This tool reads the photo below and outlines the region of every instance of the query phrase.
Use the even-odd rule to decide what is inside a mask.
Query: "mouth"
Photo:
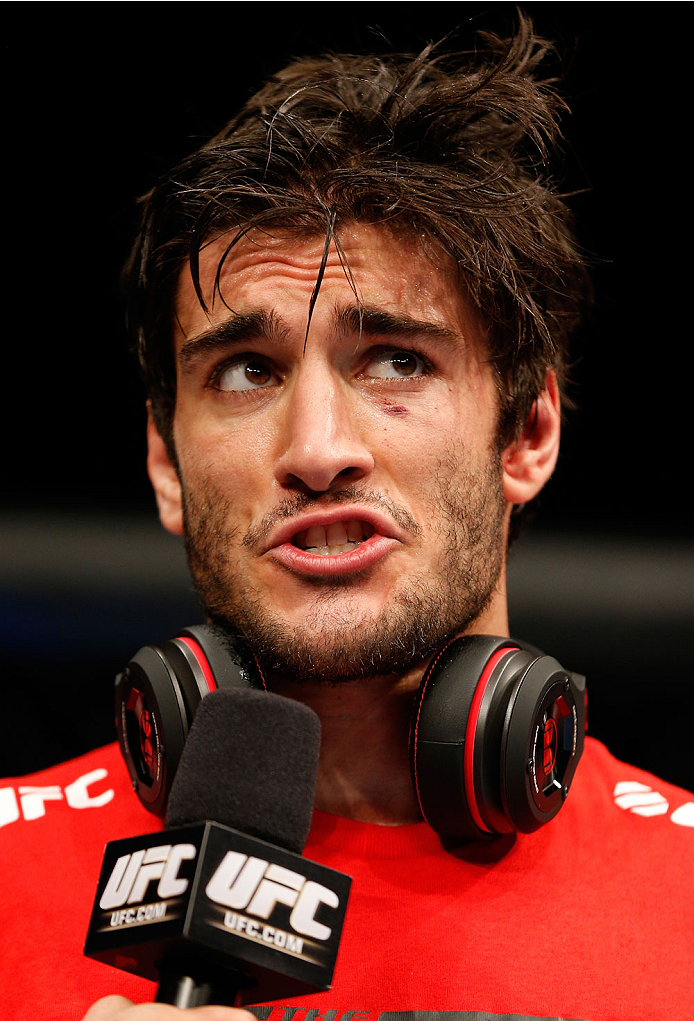
[[[358,520],[335,521],[324,526],[320,525],[314,525],[293,535],[290,541],[292,545],[301,550],[308,551],[319,556],[334,556],[348,553],[373,536],[375,529],[370,522]]]
[[[293,523],[287,521],[269,538],[266,553],[270,558],[292,572],[305,575],[325,576],[358,573],[372,566],[401,545],[397,527],[383,514],[366,509],[333,508],[309,513]]]

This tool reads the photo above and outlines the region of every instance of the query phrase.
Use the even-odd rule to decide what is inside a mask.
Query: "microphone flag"
[[[182,964],[188,973],[216,974],[215,988],[221,984],[234,990],[233,1003],[249,1003],[330,988],[351,882],[350,877],[266,841],[215,822],[205,821],[107,844],[84,952],[88,956],[155,982]]]

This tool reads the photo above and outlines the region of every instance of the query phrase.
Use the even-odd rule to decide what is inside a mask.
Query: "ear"
[[[534,404],[529,417],[520,436],[502,452],[503,488],[505,500],[512,504],[524,504],[534,499],[550,477],[556,464],[559,450],[561,420],[559,390],[555,373],[551,370],[547,373],[545,388]]]
[[[147,469],[156,497],[161,523],[167,530],[176,535],[183,535],[183,520],[181,487],[176,469],[169,457],[163,440],[158,431],[153,418],[151,407],[148,402],[147,440],[148,444]]]

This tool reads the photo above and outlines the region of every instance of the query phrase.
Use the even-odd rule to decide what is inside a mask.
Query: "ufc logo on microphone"
[[[228,851],[206,887],[206,894],[214,902],[224,907],[241,910],[260,918],[269,919],[277,904],[284,904],[292,909],[289,919],[290,926],[299,934],[323,941],[329,939],[332,929],[317,921],[315,916],[321,904],[334,908],[339,907],[339,899],[333,890],[306,878],[301,874],[262,859],[234,851]]]
[[[198,850],[193,844],[184,843],[175,845],[164,845],[142,849],[118,858],[98,905],[104,910],[112,910],[126,904],[138,903],[144,900],[150,882],[158,879],[157,894],[160,899],[181,896],[186,890],[190,882],[178,875],[182,861],[195,859]]]

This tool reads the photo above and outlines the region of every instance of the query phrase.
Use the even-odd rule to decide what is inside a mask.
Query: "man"
[[[589,741],[572,793],[557,819],[535,833],[447,850],[422,819],[408,764],[408,730],[415,691],[436,651],[457,635],[508,635],[504,560],[518,510],[535,498],[553,471],[559,447],[561,388],[568,341],[586,285],[566,210],[544,170],[560,101],[537,77],[544,46],[524,19],[510,44],[487,38],[487,50],[452,62],[427,51],[418,58],[329,58],[294,62],[256,95],[220,135],[174,170],[149,196],[131,267],[131,315],[150,396],[148,467],[164,527],[185,537],[193,579],[209,620],[249,642],[275,690],[314,707],[323,729],[315,822],[305,855],[351,874],[355,882],[332,991],[254,1008],[258,1018],[337,1021],[453,1011],[467,1017],[684,1018],[692,990],[685,963],[691,946],[691,834],[687,794],[613,761],[603,747]],[[90,903],[103,840],[152,829],[106,750],[84,762],[76,779],[72,763],[50,773],[56,793],[82,820],[111,805],[76,841],[72,815],[53,838],[73,866],[77,847],[83,870],[70,910]],[[98,994],[127,993],[94,1003],[85,1019],[175,1018],[176,1008],[150,1004],[151,985],[76,956],[73,937],[49,986],[63,1016],[80,1017]],[[15,952],[10,1005],[26,1003],[26,965]],[[668,809],[648,815],[627,815],[613,794]],[[57,933],[66,899],[44,909]],[[23,809],[39,788],[25,783],[16,790]],[[204,1008],[202,1016],[234,1019],[231,1008]]]

